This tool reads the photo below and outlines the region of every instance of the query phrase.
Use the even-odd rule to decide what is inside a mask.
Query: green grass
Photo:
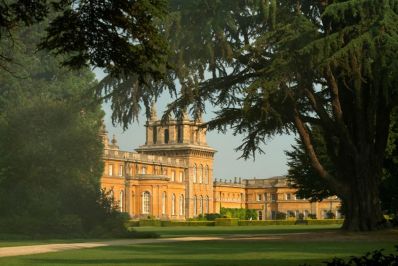
[[[285,265],[296,265],[307,263],[320,266],[321,262],[336,256],[341,257],[347,257],[353,255],[361,255],[368,251],[383,248],[388,252],[393,252],[393,242],[356,241],[326,242],[311,241],[307,242],[297,241],[240,241],[232,240],[230,241],[211,241],[167,243],[107,247],[26,256],[5,258],[0,258],[0,265],[53,265],[121,265],[198,265],[270,265],[274,266]]]
[[[175,237],[188,236],[223,235],[250,234],[284,234],[293,233],[312,232],[333,231],[337,231],[342,225],[269,225],[267,226],[216,226],[212,227],[206,226],[195,226],[189,227],[185,226],[177,227],[134,227],[134,230],[141,232],[155,232],[159,233],[163,237]]]
[[[204,265],[208,266],[215,265],[297,265],[307,263],[313,265],[322,265],[323,261],[336,257],[363,256],[366,252],[384,248],[386,253],[395,252],[394,245],[398,244],[398,230],[394,229],[386,231],[358,234],[340,232],[337,225],[318,225],[314,226],[296,225],[293,226],[243,226],[231,227],[227,226],[221,227],[144,227],[134,228],[138,231],[143,232],[153,231],[158,233],[163,237],[201,236],[210,235],[216,236],[227,235],[229,239],[200,241],[166,243],[138,244],[123,246],[116,246],[66,251],[62,252],[13,257],[0,258],[0,265],[53,265],[121,265]],[[71,238],[61,243],[73,242]],[[310,232],[316,234],[296,234]],[[255,234],[249,237],[243,235],[246,234]],[[49,243],[44,240],[40,244]],[[57,239],[51,243],[59,243]],[[271,234],[281,234],[275,237]]]

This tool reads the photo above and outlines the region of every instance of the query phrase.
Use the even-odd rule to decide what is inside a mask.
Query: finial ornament
[[[152,121],[156,121],[157,119],[157,113],[155,101],[152,101],[151,105],[150,114],[150,120]]]

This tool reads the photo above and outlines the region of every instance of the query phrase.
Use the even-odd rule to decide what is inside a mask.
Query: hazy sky
[[[254,177],[259,178],[266,178],[278,175],[283,175],[287,174],[286,157],[283,150],[289,150],[294,141],[294,136],[285,135],[281,136],[277,136],[262,147],[266,154],[257,154],[254,162],[252,158],[247,160],[237,158],[241,155],[241,152],[236,152],[234,149],[239,146],[242,140],[243,136],[233,136],[231,131],[224,135],[215,131],[207,132],[207,143],[218,151],[215,155],[214,170],[214,178],[231,179],[235,177],[250,178]],[[132,151],[139,146],[145,143],[145,119],[144,114],[141,114],[139,122],[135,122],[129,126],[128,130],[124,132],[120,126],[113,127],[111,120],[111,111],[109,105],[105,103],[103,107],[106,114],[105,118],[105,122],[110,139],[114,133],[119,145],[122,150]],[[162,96],[159,100],[157,104],[158,118],[170,99],[168,96]],[[207,110],[203,117],[205,121],[214,116],[211,110]],[[100,78],[101,74],[96,70],[96,75]]]

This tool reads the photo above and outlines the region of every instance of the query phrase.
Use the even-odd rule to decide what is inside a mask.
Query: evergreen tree
[[[216,1],[201,0],[171,1],[172,13],[166,30],[174,56],[169,59],[174,70],[169,76],[178,78],[182,88],[179,98],[169,106],[168,114],[173,111],[178,114],[191,103],[195,115],[204,111],[204,102],[209,101],[219,108],[218,116],[207,124],[209,129],[225,130],[230,126],[235,134],[245,134],[244,142],[238,149],[243,151],[243,157],[248,158],[257,151],[262,152],[260,144],[277,134],[295,132],[299,135],[314,170],[343,201],[346,217],[343,227],[349,230],[373,230],[383,226],[383,219],[378,188],[381,182],[384,157],[388,137],[391,111],[398,103],[396,87],[398,75],[397,55],[398,51],[398,0],[292,1],[288,0]],[[312,141],[312,126],[319,126],[331,160],[336,172],[330,172],[320,159]],[[121,114],[120,109],[115,109],[117,114]]]

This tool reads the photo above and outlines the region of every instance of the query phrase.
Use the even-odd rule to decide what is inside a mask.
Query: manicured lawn
[[[337,231],[342,225],[269,225],[267,226],[197,226],[165,227],[134,227],[134,230],[141,232],[155,232],[159,233],[163,237],[171,237],[190,236],[195,235],[200,236],[209,235],[252,234],[282,234],[293,233],[312,232],[333,231]]]
[[[296,265],[307,263],[314,265],[320,265],[322,261],[336,256],[341,257],[347,257],[353,255],[361,255],[368,251],[383,248],[389,252],[393,251],[394,243],[381,241],[339,241],[335,242],[313,241],[256,241],[250,240],[244,241],[232,240],[226,241],[210,241],[167,243],[107,247],[26,256],[5,258],[0,258],[0,265],[117,265],[241,265]]]
[[[296,225],[292,226],[266,226],[216,227],[144,227],[136,228],[137,231],[155,231],[160,233],[162,237],[203,236],[208,235],[219,240],[162,243],[136,244],[125,246],[112,246],[89,249],[73,250],[63,252],[0,258],[0,265],[111,265],[249,265],[297,265],[307,263],[311,265],[322,265],[323,261],[336,257],[345,257],[362,255],[369,251],[377,249],[383,249],[390,253],[395,251],[394,245],[398,244],[398,229],[391,229],[386,231],[356,234],[340,232],[337,225],[308,226],[304,225]],[[48,243],[44,241],[40,244]]]

